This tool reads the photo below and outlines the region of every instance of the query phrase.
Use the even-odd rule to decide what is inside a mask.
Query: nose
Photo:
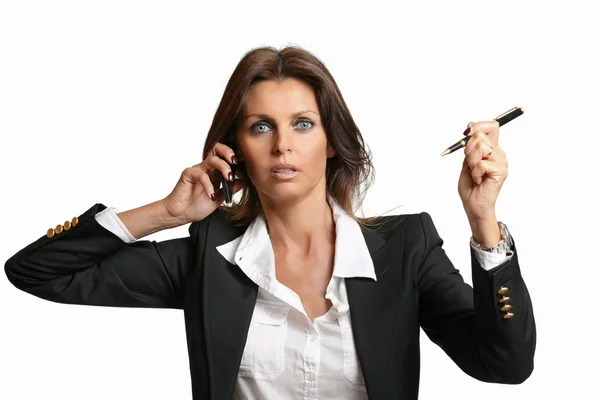
[[[284,153],[291,150],[292,140],[292,135],[290,132],[279,130],[275,133],[277,134],[273,135],[274,139],[274,149],[275,153]]]

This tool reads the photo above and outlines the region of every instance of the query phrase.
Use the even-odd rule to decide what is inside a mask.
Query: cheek
[[[249,179],[255,184],[265,179],[265,172],[269,165],[269,161],[267,157],[263,156],[262,157],[255,154],[251,154],[249,158],[247,154],[245,157],[245,165],[247,174]]]
[[[255,144],[246,142],[247,143],[240,143],[240,146],[243,151],[243,156],[247,171],[249,176],[251,176],[253,170],[260,169],[263,164],[268,161],[262,152],[260,147]]]
[[[326,144],[324,141],[322,144],[316,145],[309,151],[307,155],[307,159],[310,159],[310,165],[314,168],[320,170],[325,168],[327,160],[327,156],[328,156]]]
[[[246,158],[245,164],[246,168],[246,171],[249,179],[254,182],[255,180],[255,176],[254,171],[256,170],[256,166],[254,164],[252,159],[250,159]]]

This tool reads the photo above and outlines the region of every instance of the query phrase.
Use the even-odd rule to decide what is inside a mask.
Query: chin
[[[269,198],[275,201],[283,202],[300,198],[304,197],[306,195],[306,191],[299,187],[293,187],[294,185],[282,185],[281,183],[277,183],[274,185],[270,185],[267,191],[263,191]]]

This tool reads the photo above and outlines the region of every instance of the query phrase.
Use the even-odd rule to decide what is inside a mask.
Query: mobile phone
[[[233,191],[233,187],[234,183],[229,181],[223,176],[221,176],[221,187],[223,190],[225,194],[225,202],[229,203],[230,204],[232,203]],[[235,170],[236,164],[230,164],[230,167],[235,181]]]

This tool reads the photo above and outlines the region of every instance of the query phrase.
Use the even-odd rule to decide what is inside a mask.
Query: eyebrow
[[[258,118],[272,121],[274,119],[270,116],[265,114],[256,113],[252,113],[248,115],[247,115],[245,119],[247,119],[253,116],[258,117]],[[319,114],[314,111],[310,110],[304,110],[291,114],[291,119],[295,118],[300,115],[309,112],[311,112],[317,115]]]

